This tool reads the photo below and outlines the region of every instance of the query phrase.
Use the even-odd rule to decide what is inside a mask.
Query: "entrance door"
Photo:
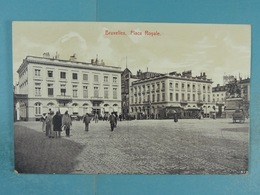
[[[101,113],[101,110],[98,108],[93,108],[92,113],[93,115],[98,114],[99,117]]]

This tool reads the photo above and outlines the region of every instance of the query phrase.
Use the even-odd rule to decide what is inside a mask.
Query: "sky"
[[[251,51],[251,25],[226,24],[162,23],[118,23],[96,22],[13,22],[12,32],[13,42],[13,77],[14,83],[18,81],[18,75],[16,72],[26,56],[37,56],[42,57],[44,53],[49,52],[51,56],[55,56],[57,52],[60,59],[67,60],[74,54],[76,54],[77,61],[85,62],[89,62],[97,57],[108,65],[121,67],[123,71],[127,67],[134,75],[138,70],[164,73],[168,73],[174,71],[181,72],[191,70],[194,77],[203,72],[207,73],[207,78],[212,79],[214,87],[218,84],[223,84],[223,75],[230,75],[245,78],[250,77]]]

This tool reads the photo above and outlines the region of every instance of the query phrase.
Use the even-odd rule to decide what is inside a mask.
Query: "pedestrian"
[[[178,122],[178,116],[176,111],[174,111],[174,122]]]
[[[98,114],[96,112],[94,116],[95,122],[96,123],[98,123]]]
[[[62,125],[62,116],[61,116],[59,111],[57,111],[55,116],[53,118],[53,128],[55,135],[56,138],[61,137]]]
[[[42,131],[45,132],[46,130],[46,120],[47,116],[46,113],[43,113],[42,118],[41,116],[42,126]]]
[[[91,118],[87,112],[83,119],[83,123],[85,123],[85,131],[89,131],[89,126],[91,119]]]
[[[115,127],[115,117],[113,113],[111,113],[109,117],[110,127],[111,127],[111,131],[113,131]]]
[[[200,120],[202,117],[202,115],[200,111],[198,114],[198,119]]]
[[[48,138],[52,138],[54,137],[53,134],[53,113],[54,112],[50,111],[47,116],[46,119],[46,136],[50,137]]]
[[[62,119],[62,128],[63,126],[66,132],[66,136],[69,137],[70,135],[70,127],[72,124],[71,119],[68,113],[68,111],[66,111],[63,116]]]
[[[213,119],[216,119],[216,112],[214,110],[213,115]]]

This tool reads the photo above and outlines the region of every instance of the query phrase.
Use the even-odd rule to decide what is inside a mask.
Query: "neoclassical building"
[[[15,100],[17,120],[36,120],[40,118],[43,113],[47,113],[51,108],[54,112],[60,110],[63,114],[67,109],[69,114],[81,116],[86,113],[98,113],[100,116],[110,112],[121,112],[121,68],[119,67],[105,65],[103,61],[99,63],[97,59],[91,61],[91,63],[77,62],[75,56],[72,56],[70,60],[63,60],[56,58],[51,58],[48,56],[39,57],[31,56],[27,56],[22,63],[17,71],[19,75],[19,81],[15,95]]]
[[[130,113],[135,114],[138,119],[138,115],[144,115],[148,117],[155,118],[160,118],[160,110],[168,107],[176,109],[177,112],[181,112],[182,117],[191,117],[190,114],[195,110],[199,110],[204,113],[205,116],[209,116],[210,113],[214,111],[215,108],[212,102],[212,81],[208,79],[205,73],[203,73],[199,76],[193,77],[191,71],[186,71],[182,73],[172,72],[168,74],[160,75],[143,79],[138,80],[132,82],[129,95],[130,99]]]
[[[148,72],[148,69],[146,72],[142,72],[140,69],[138,70],[136,75],[132,74],[132,72],[127,68],[125,68],[121,75],[121,85],[122,107],[122,111],[123,117],[127,118],[130,112],[130,88],[133,82],[142,79],[146,79],[162,75],[164,74],[152,72]]]

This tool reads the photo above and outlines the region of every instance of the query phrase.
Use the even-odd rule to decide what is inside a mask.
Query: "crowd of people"
[[[65,112],[62,116],[58,110],[54,116],[54,111],[49,110],[49,113],[46,115],[45,113],[42,117],[42,123],[43,121],[42,127],[42,131],[45,132],[45,135],[50,138],[60,138],[61,136],[61,131],[64,129],[66,133],[66,136],[69,137],[70,135],[70,131],[72,124],[71,118],[68,113],[68,111]]]
[[[69,138],[72,124],[72,121],[70,116],[67,111],[62,115],[58,110],[54,116],[54,111],[50,110],[47,114],[43,114],[42,119],[41,117],[42,125],[42,131],[45,132],[45,135],[50,138],[60,138],[61,136],[61,132],[64,130],[66,134],[67,138],[68,136]],[[86,113],[84,117],[83,118],[83,122],[85,125],[85,131],[89,131],[90,125],[91,120],[94,120],[96,124],[97,122],[98,124],[98,116],[96,113],[93,118],[90,114]],[[111,113],[108,118],[110,125],[111,130],[112,132],[117,125],[117,116],[115,113]]]

